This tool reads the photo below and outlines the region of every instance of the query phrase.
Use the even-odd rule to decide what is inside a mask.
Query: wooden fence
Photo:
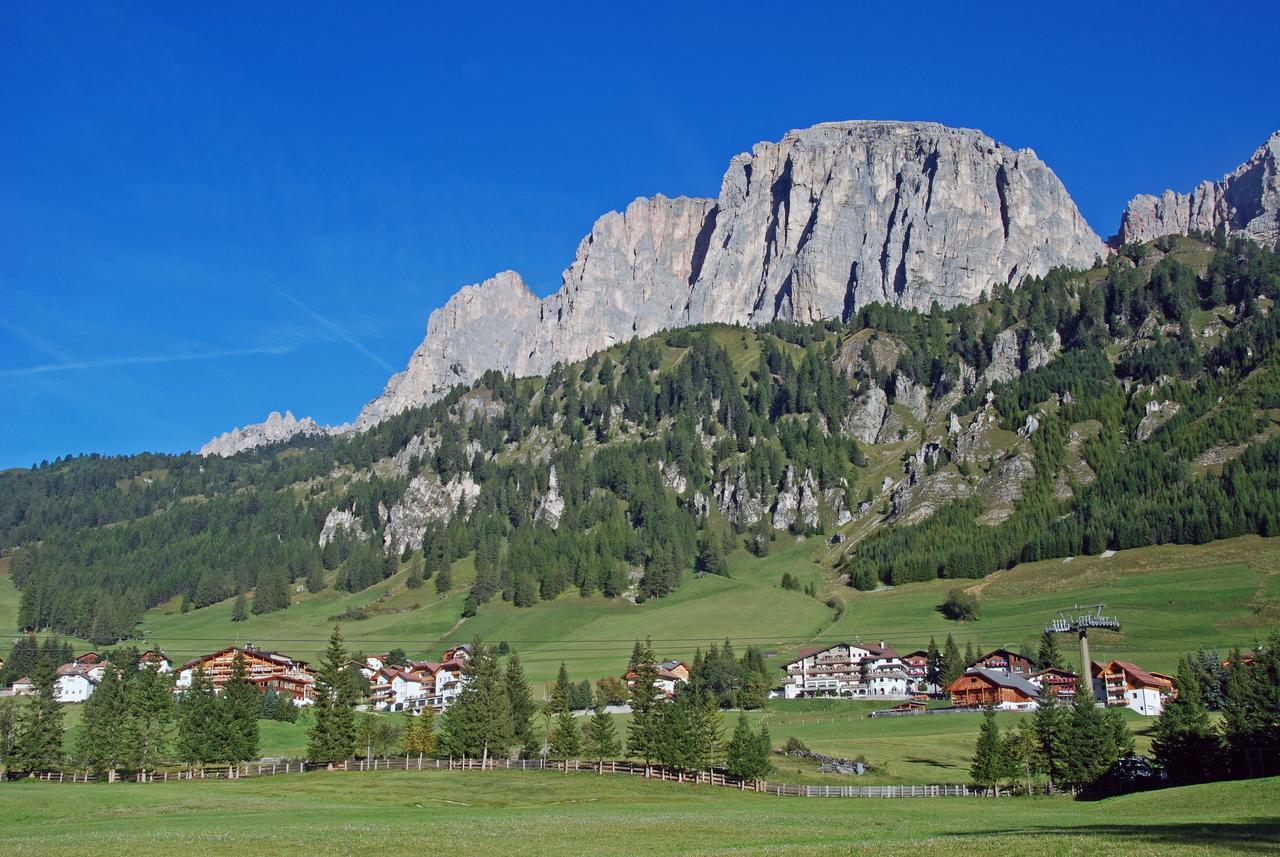
[[[909,797],[961,797],[984,796],[986,791],[963,785],[869,786],[788,784],[744,780],[720,769],[692,772],[626,761],[606,761],[597,763],[577,761],[489,759],[445,759],[406,756],[371,760],[354,759],[332,765],[315,765],[294,761],[150,772],[118,777],[117,782],[164,782],[184,780],[219,780],[278,776],[326,771],[347,771],[358,772],[444,770],[456,771],[509,770],[631,776],[689,785],[705,784],[779,796],[800,797],[894,798]],[[52,772],[39,775],[40,780],[58,783],[87,783],[101,781],[98,777],[88,774]]]

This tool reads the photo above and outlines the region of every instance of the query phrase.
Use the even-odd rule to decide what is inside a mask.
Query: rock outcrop
[[[241,451],[269,444],[285,442],[299,435],[307,436],[327,434],[330,430],[320,426],[309,416],[298,421],[289,410],[283,415],[273,410],[263,422],[233,429],[207,442],[198,452],[203,456],[214,455],[228,457]]]
[[[788,133],[778,143],[763,143],[732,159],[717,200],[657,197],[636,200],[622,213],[605,214],[581,243],[558,291],[540,301],[514,271],[462,290],[429,318],[426,336],[408,364],[360,414],[355,427],[366,428],[397,412],[438,398],[455,383],[471,381],[488,368],[522,375],[545,373],[554,362],[579,359],[610,344],[670,327],[713,321],[745,324],[844,317],[869,302],[884,301],[919,308],[970,301],[997,282],[1017,284],[1056,265],[1088,266],[1104,250],[1053,173],[1029,150],[1013,150],[974,130],[949,128],[933,123],[859,121],[824,124]]]
[[[1280,237],[1280,131],[1275,131],[1249,160],[1218,181],[1204,181],[1188,194],[1180,194],[1168,189],[1159,197],[1143,193],[1131,200],[1123,214],[1119,232],[1113,242],[1119,244],[1144,241],[1171,234],[1189,234],[1193,229],[1213,233],[1221,226],[1232,234],[1246,235],[1260,242],[1275,244]]]

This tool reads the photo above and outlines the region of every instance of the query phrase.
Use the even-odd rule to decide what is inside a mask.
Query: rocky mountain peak
[[[272,411],[263,422],[233,429],[209,441],[198,451],[201,456],[217,455],[227,457],[244,450],[267,444],[284,442],[298,435],[307,436],[325,434],[329,429],[319,426],[310,416],[297,420],[287,409],[283,416],[277,411]]]
[[[1217,181],[1204,181],[1186,195],[1168,189],[1158,197],[1148,194],[1138,195],[1130,201],[1123,215],[1119,232],[1113,242],[1119,244],[1145,241],[1169,234],[1189,234],[1193,229],[1213,233],[1221,226],[1231,234],[1244,235],[1260,242],[1276,244],[1280,239],[1280,129],[1272,134],[1254,153],[1250,159]]]
[[[598,219],[581,243],[556,292],[540,301],[513,271],[463,289],[430,317],[425,337],[407,365],[361,413],[355,428],[366,428],[395,413],[437,399],[455,383],[469,382],[490,368],[521,375],[545,373],[555,361],[575,360],[616,343],[671,327],[707,322],[744,323],[845,317],[868,302],[883,301],[921,308],[970,301],[997,282],[1016,284],[1060,264],[1086,267],[1105,251],[1054,174],[1030,149],[1014,150],[977,131],[925,122],[852,121],[827,123],[789,132],[780,141],[760,143],[730,161],[718,200],[658,197],[637,199],[622,212],[610,212]]]

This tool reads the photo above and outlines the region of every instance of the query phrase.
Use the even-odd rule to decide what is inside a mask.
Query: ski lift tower
[[[1076,605],[1069,610],[1059,610],[1058,617],[1045,627],[1045,633],[1078,633],[1080,648],[1082,676],[1088,680],[1091,676],[1091,666],[1087,632],[1091,628],[1119,631],[1121,626],[1118,618],[1103,615],[1104,604],[1095,605]]]

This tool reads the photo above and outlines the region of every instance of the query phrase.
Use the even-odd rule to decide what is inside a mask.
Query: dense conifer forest
[[[534,379],[492,373],[356,436],[304,438],[227,458],[153,454],[122,456],[76,455],[0,474],[0,539],[22,597],[19,625],[112,642],[130,637],[145,610],[176,598],[190,611],[239,595],[255,614],[288,608],[290,588],[362,590],[384,581],[402,559],[414,562],[409,585],[451,588],[451,562],[473,555],[476,574],[463,612],[475,613],[497,597],[524,608],[572,592],[642,600],[670,595],[689,575],[724,573],[724,554],[742,543],[766,552],[775,520],[769,510],[802,476],[811,480],[818,511],[784,525],[801,535],[851,533],[836,567],[859,589],[944,577],[974,578],[1021,561],[1169,542],[1197,543],[1238,534],[1280,532],[1280,443],[1272,429],[1280,398],[1280,320],[1271,309],[1280,291],[1280,263],[1273,252],[1242,240],[1199,236],[1127,247],[1090,271],[1056,270],[1015,290],[998,285],[977,304],[919,311],[873,304],[842,320],[754,328],[695,327],[628,342]],[[982,473],[953,460],[945,419],[984,410],[1014,439],[1021,428],[1035,468],[1009,516],[980,525],[988,500],[974,491],[909,524],[901,524],[882,483],[884,468],[919,452],[930,476],[947,469],[975,483]],[[454,507],[432,510],[409,544],[387,516],[426,478],[437,486],[475,484]],[[867,391],[883,389],[902,428],[871,443],[851,429]],[[1003,345],[1013,339],[1017,352],[1013,377],[983,381]],[[1074,434],[1092,478],[1080,480],[1065,460]],[[923,394],[930,418],[913,421],[905,408]],[[350,511],[350,524],[325,532],[333,511]],[[1153,407],[1168,418],[1137,439]],[[760,507],[753,515],[741,510],[746,497]]]

